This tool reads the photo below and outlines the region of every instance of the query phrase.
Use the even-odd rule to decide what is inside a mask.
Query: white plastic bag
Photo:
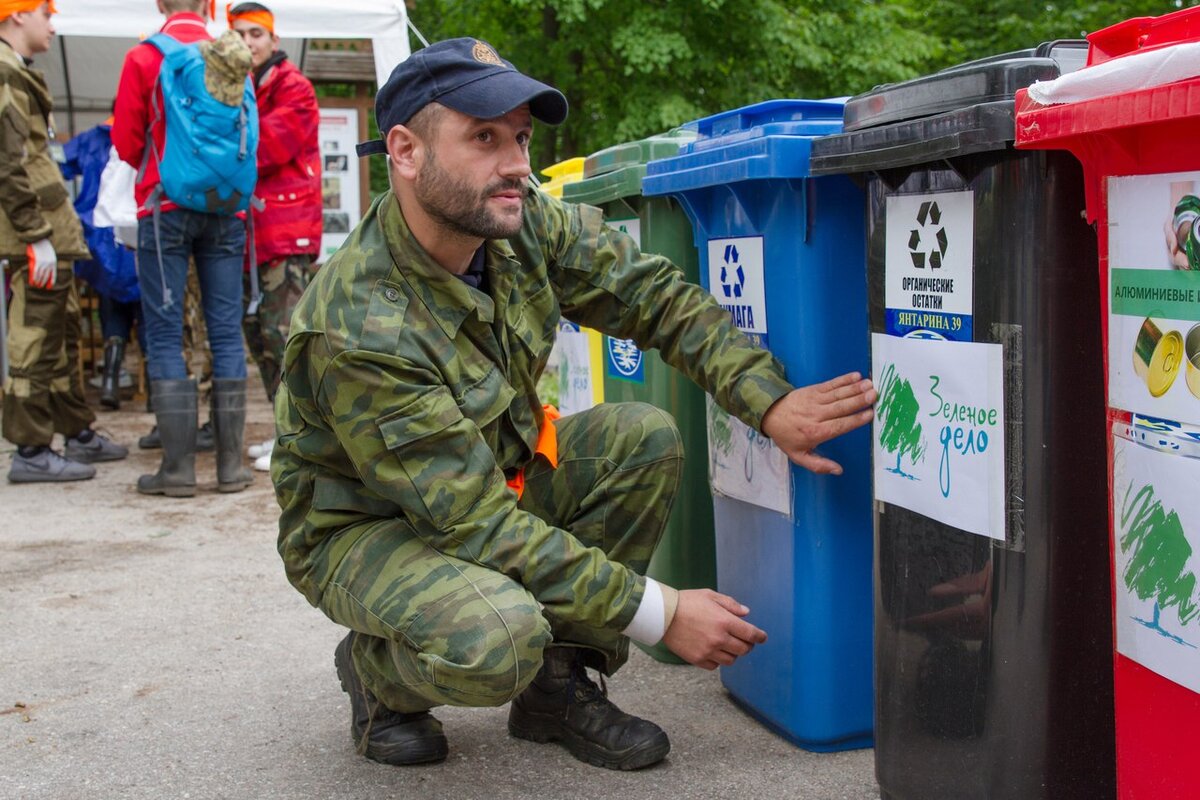
[[[94,225],[99,228],[110,227],[114,228],[114,235],[119,242],[130,247],[136,247],[137,211],[134,189],[136,183],[137,171],[130,165],[121,160],[114,146],[110,151],[108,161],[101,175],[97,201],[93,213]]]

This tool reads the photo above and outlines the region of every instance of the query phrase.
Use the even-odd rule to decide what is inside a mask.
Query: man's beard
[[[490,212],[486,204],[491,196],[501,191],[519,191],[523,201],[529,190],[521,180],[499,180],[489,185],[478,195],[466,184],[457,180],[437,163],[432,150],[428,150],[429,156],[421,168],[414,189],[416,200],[430,217],[457,234],[474,238],[495,239],[506,238],[514,235],[521,229],[523,212],[509,218],[502,218]]]

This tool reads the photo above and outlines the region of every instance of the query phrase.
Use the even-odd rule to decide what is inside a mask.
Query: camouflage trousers
[[[284,351],[290,329],[291,316],[312,275],[312,257],[307,255],[294,255],[262,263],[257,267],[262,298],[256,315],[243,317],[243,327],[247,345],[258,367],[268,399],[273,401],[281,379],[281,369]],[[243,304],[248,307],[251,291],[248,272],[244,280]]]
[[[211,349],[208,342],[207,329],[202,304],[198,274],[194,261],[189,264],[183,310],[182,350],[189,374],[198,380],[200,398],[207,398],[210,394],[213,369]]]
[[[544,648],[551,643],[581,646],[590,665],[610,675],[627,660],[629,640],[617,631],[591,628],[549,617],[531,593],[511,578],[482,566],[448,556],[427,545],[403,519],[370,522],[334,568],[319,606],[334,621],[367,635],[354,638],[353,659],[364,684],[389,708],[408,713],[440,705],[495,706],[510,701],[533,680],[541,665]],[[643,575],[661,537],[679,485],[683,458],[682,442],[671,416],[653,406],[639,403],[604,404],[557,421],[559,463],[556,469],[540,458],[527,468],[525,490],[518,507],[570,532],[585,545],[601,548],[608,557]]]
[[[3,437],[14,444],[30,446],[49,445],[55,432],[71,436],[89,427],[96,417],[87,405],[79,378],[80,303],[74,282],[72,263],[59,261],[54,288],[45,289],[28,286],[28,266],[22,262],[12,273],[12,298],[9,313],[8,348],[10,363],[3,399]]]

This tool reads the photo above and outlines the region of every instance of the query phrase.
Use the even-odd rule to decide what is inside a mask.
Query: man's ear
[[[424,144],[415,132],[403,125],[395,125],[388,131],[386,139],[387,152],[391,159],[393,167],[400,176],[406,180],[415,180],[419,171],[421,163],[425,155],[425,148]]]

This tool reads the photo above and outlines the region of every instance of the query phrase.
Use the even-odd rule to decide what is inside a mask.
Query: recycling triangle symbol
[[[908,245],[914,268],[924,269],[928,263],[929,269],[941,269],[948,246],[948,238],[944,227],[940,224],[942,213],[936,201],[926,201],[921,204],[916,217],[917,227],[911,230]]]

